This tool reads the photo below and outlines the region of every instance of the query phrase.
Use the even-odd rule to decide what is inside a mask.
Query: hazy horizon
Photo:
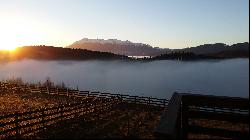
[[[195,0],[183,1],[161,0],[154,1],[146,0],[128,0],[124,1],[110,0],[101,1],[95,0],[45,0],[41,1],[27,0],[0,0],[0,15],[1,19],[0,26],[1,34],[0,32],[1,44],[0,49],[11,49],[18,46],[33,45],[40,45],[42,44],[61,47],[67,46],[83,38],[128,40],[132,42],[149,44],[154,47],[167,48],[174,49],[198,46],[203,44],[224,43],[230,45],[241,42],[249,42],[249,0],[224,0],[216,1],[212,0],[206,1]]]
[[[213,60],[191,61],[183,61],[167,60],[147,62],[108,61],[100,61],[96,60],[88,61],[47,61],[25,60],[6,63],[0,63],[0,80],[16,77],[22,77],[23,80],[27,82],[44,82],[48,76],[53,81],[58,84],[63,81],[68,86],[74,88],[78,86],[80,90],[85,90],[116,93],[144,96],[150,96],[170,99],[174,91],[183,92],[187,92],[195,94],[202,94],[222,96],[228,96],[249,98],[249,59],[228,59],[226,60]]]
[[[227,44],[223,42],[219,42],[209,43],[199,44],[195,46],[189,46],[181,48],[167,48],[170,49],[182,49],[192,47],[196,47],[201,45],[210,44],[222,43],[227,45],[231,45],[239,43],[246,43],[246,42],[249,43],[249,41],[245,41],[245,42],[236,42],[231,44]],[[46,46],[61,47],[65,48],[69,46],[57,46],[45,44],[26,44],[28,45],[18,46],[17,47],[33,46],[44,46],[42,45]],[[96,40],[111,40],[116,38],[104,39],[100,38],[96,38]],[[131,42],[134,43],[140,43],[145,44],[147,43],[139,42]],[[121,40],[117,39],[117,40],[122,41],[131,41],[129,40]],[[87,39],[94,40],[94,38],[93,38],[89,38]],[[149,44],[147,44],[153,47],[157,47],[158,46],[153,46]],[[74,42],[78,41],[80,40],[77,40]],[[73,41],[72,44],[74,43]],[[161,48],[160,46],[159,48]]]

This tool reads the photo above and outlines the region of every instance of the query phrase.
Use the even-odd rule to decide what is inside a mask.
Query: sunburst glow
[[[9,36],[7,33],[4,37],[1,33],[0,35],[1,41],[0,46],[0,50],[7,50],[11,51],[15,49],[17,46],[18,48],[18,41],[15,41],[17,40],[11,37],[13,36]]]
[[[50,30],[50,29],[43,26],[39,23],[35,21],[30,18],[25,17],[19,18],[19,16],[18,15],[14,15],[12,16],[7,16],[9,17],[3,16],[1,17],[0,28],[0,50],[13,50],[18,47],[28,45],[34,45],[41,44],[41,42],[45,42],[45,34],[44,36],[45,29]]]
[[[11,51],[15,50],[17,48],[14,46],[8,46],[4,44],[3,43],[0,47],[0,50],[4,50]]]
[[[0,29],[1,30],[0,37],[1,38],[0,45],[0,50],[14,50],[18,45],[18,41],[16,40],[17,38],[15,36],[16,33],[14,32],[15,28],[15,26],[7,25],[6,23],[4,24],[5,23],[0,23],[1,24]]]

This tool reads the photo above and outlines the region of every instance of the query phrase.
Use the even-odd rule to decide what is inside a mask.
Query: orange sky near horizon
[[[0,50],[13,50],[18,47],[30,45],[38,45],[65,46],[65,44],[71,43],[73,42],[68,42],[62,40],[66,39],[62,36],[62,32],[58,31],[57,30],[56,32],[54,27],[47,24],[35,17],[30,17],[20,16],[19,14],[13,13],[9,13],[7,17],[7,15],[1,15],[1,12],[0,14],[1,18],[0,27]]]

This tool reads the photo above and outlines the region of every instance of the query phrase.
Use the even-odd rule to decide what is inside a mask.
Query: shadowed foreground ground
[[[163,108],[159,108],[151,106],[139,105],[122,102],[118,104],[113,106],[107,111],[103,112],[100,114],[91,113],[85,116],[77,117],[67,120],[59,122],[39,132],[34,135],[21,136],[21,138],[83,138],[126,138],[130,137],[137,138],[154,138],[153,132],[160,119],[161,113],[163,112]],[[0,109],[1,115],[4,115],[14,113],[18,113],[30,111],[47,107],[52,107],[57,106],[63,104],[74,103],[82,101],[82,100],[74,98],[69,98],[64,96],[56,95],[50,95],[42,93],[15,92],[6,92],[0,91]],[[87,101],[91,102],[91,98]]]
[[[67,139],[74,138],[72,139],[85,138],[142,138],[153,139],[157,138],[154,132],[155,129],[159,123],[162,114],[165,108],[150,105],[130,103],[119,99],[102,99],[95,97],[88,96],[77,98],[58,94],[54,95],[43,93],[33,93],[28,90],[26,91],[7,89],[0,86],[0,115],[4,116],[8,114],[19,113],[45,108],[54,107],[76,103],[87,104],[91,104],[100,105],[99,108],[104,106],[108,103],[110,105],[107,110],[99,112],[98,106],[96,106],[89,112],[84,115],[79,116],[75,115],[71,118],[67,120],[59,119],[52,125],[44,127],[42,130],[36,133],[18,136],[18,138],[24,138],[47,139],[54,138]],[[245,132],[249,132],[249,124],[234,123],[203,119],[191,119],[188,123],[213,128],[225,128],[228,130],[235,130]],[[187,138],[224,138],[222,137],[200,134],[195,134],[189,133]],[[0,123],[5,123],[10,121],[1,117]],[[5,138],[1,133],[0,138]],[[5,131],[1,127],[1,132]],[[15,130],[13,135],[15,139]],[[36,121],[35,119],[30,122]]]

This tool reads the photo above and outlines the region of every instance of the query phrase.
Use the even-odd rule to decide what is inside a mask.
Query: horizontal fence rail
[[[200,95],[182,94],[182,123],[183,128],[182,131],[183,137],[187,137],[188,133],[202,134],[225,137],[230,138],[245,138],[249,137],[249,131],[230,130],[227,128],[213,128],[205,126],[194,124],[189,123],[189,119],[199,119],[214,120],[218,122],[222,121],[237,124],[235,123],[247,124],[249,128],[249,99],[234,97],[213,96],[209,95]]]
[[[197,134],[202,134],[212,136],[216,136],[228,138],[249,138],[249,99],[244,98],[232,97],[217,96],[207,95],[203,95],[184,93],[174,93],[168,104],[168,110],[165,110],[161,118],[160,122],[155,131],[156,135],[161,137],[182,138],[188,138],[188,133]],[[239,128],[243,125],[247,126],[248,131],[242,130],[232,130],[223,125],[226,121],[232,127],[240,124]],[[218,123],[211,127],[209,123],[212,121],[216,121]],[[194,120],[203,121],[203,123],[195,123],[191,121]],[[222,124],[221,129],[216,127]]]
[[[80,98],[88,96],[90,98],[100,97],[107,98],[121,98],[121,99],[130,103],[141,104],[145,104],[153,106],[163,107],[167,107],[168,101],[167,99],[160,99],[151,97],[135,96],[120,94],[103,93],[95,91],[81,91],[72,89],[52,88],[42,86],[30,85],[23,85],[7,83],[0,83],[0,92],[1,90],[13,92],[21,91],[25,91],[31,93],[45,93],[55,95],[61,95],[73,97],[80,97]]]
[[[107,100],[100,100],[93,102],[86,103],[86,102],[75,103],[71,104],[61,105],[55,107],[40,109],[32,111],[20,113],[16,113],[2,116],[0,118],[1,125],[0,126],[1,129],[0,134],[0,138],[7,138],[12,136],[17,137],[21,135],[23,136],[27,134],[33,134],[51,125],[53,125],[59,122],[82,116],[85,117],[90,114],[97,114],[106,110],[108,110],[113,106],[119,104],[121,101],[117,99],[111,99]]]
[[[103,93],[96,91],[81,91],[73,89],[60,88],[41,86],[34,85],[28,84],[17,84],[0,82],[0,91],[7,92],[14,92],[12,93],[24,92],[34,94],[38,93],[42,93],[51,95],[64,96],[70,98],[76,99],[80,99],[80,102],[73,103],[69,104],[61,105],[49,108],[45,108],[32,111],[11,114],[0,116],[0,139],[5,138],[25,136],[32,135],[43,130],[52,125],[56,125],[62,121],[68,120],[82,116],[84,118],[91,114],[99,115],[97,114],[103,112],[110,109],[116,105],[123,103],[128,103],[135,104],[144,105],[161,108],[166,108],[168,104],[168,100],[149,97],[135,96],[128,95],[107,93]]]

